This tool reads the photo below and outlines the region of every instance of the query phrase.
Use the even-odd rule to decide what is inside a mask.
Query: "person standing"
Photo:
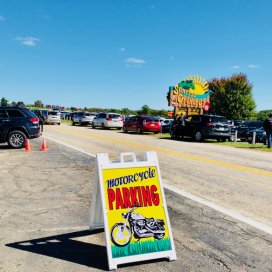
[[[41,111],[39,111],[37,112],[37,116],[39,119],[39,123],[41,131],[42,133],[43,131],[44,118]]]
[[[263,125],[265,132],[266,130],[267,143],[267,147],[270,148],[271,148],[272,142],[272,114],[271,112],[268,116],[268,118],[264,121]]]

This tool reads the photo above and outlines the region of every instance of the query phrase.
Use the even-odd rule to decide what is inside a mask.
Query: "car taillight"
[[[40,123],[39,122],[39,118],[30,118],[29,121],[34,124]]]
[[[112,118],[106,118],[107,121],[112,121]]]
[[[214,123],[207,123],[208,128],[209,127],[213,127],[217,125]]]

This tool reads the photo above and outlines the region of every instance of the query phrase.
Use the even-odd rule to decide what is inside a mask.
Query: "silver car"
[[[81,126],[87,125],[91,125],[94,118],[96,114],[97,113],[85,112],[76,112],[73,114],[72,121],[72,125],[79,124]]]
[[[45,123],[50,124],[56,124],[60,125],[61,124],[61,120],[60,113],[59,111],[48,111],[47,118],[46,120],[45,118]]]
[[[106,129],[114,128],[121,129],[123,126],[124,122],[124,118],[121,114],[115,113],[98,113],[94,118],[92,122],[92,128],[99,127]]]

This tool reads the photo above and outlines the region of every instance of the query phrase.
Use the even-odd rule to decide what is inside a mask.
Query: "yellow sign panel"
[[[119,168],[115,169],[106,169],[102,170],[105,203],[106,203],[108,230],[110,234],[112,258],[117,258],[135,255],[168,251],[172,249],[167,222],[166,215],[163,204],[163,198],[160,186],[157,167],[155,166],[149,166],[147,167]]]

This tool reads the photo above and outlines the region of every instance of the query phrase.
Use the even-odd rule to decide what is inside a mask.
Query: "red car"
[[[158,118],[151,116],[133,116],[126,119],[126,120],[123,127],[123,131],[126,133],[129,131],[133,131],[139,134],[141,134],[144,132],[153,132],[156,134],[160,132],[161,130],[161,124]]]

